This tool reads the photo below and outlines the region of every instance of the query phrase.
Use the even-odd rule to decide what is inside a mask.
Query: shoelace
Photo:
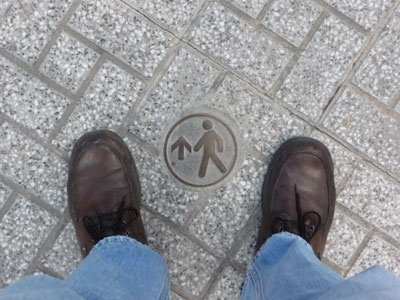
[[[295,192],[295,196],[297,217],[297,222],[281,216],[274,218],[271,224],[271,232],[276,233],[285,231],[289,232],[293,232],[292,227],[297,224],[299,234],[298,235],[308,242],[313,238],[320,226],[321,222],[321,217],[318,213],[314,211],[310,211],[303,214],[300,199],[300,195],[297,190],[297,186],[295,184],[294,188]],[[313,218],[317,219],[316,225],[314,221]]]
[[[129,235],[129,232],[125,229],[138,217],[138,213],[136,209],[132,207],[124,207],[125,201],[126,196],[124,196],[118,207],[117,211],[112,212],[103,214],[98,214],[96,211],[96,215],[91,217],[87,216],[83,216],[83,223],[86,229],[92,238],[96,243],[102,239],[109,236],[116,235]]]

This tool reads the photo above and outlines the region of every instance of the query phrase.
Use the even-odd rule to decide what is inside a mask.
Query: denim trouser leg
[[[78,266],[77,270],[64,280],[53,278],[49,276],[30,276],[0,291],[0,299],[69,299],[73,300],[82,299],[144,299],[148,300],[168,299],[169,291],[169,277],[167,267],[163,258],[146,246],[132,239],[125,237],[116,236],[105,239],[98,243],[85,260]],[[400,280],[382,268],[374,267],[346,280],[319,261],[315,256],[311,248],[304,240],[297,236],[289,233],[281,233],[272,236],[263,246],[249,266],[241,298],[243,300],[288,299],[400,299]]]
[[[44,275],[27,277],[0,291],[0,299],[69,299],[73,300],[82,299],[153,299],[168,299],[169,293],[169,275],[166,263],[161,256],[146,246],[128,237],[116,236],[104,239],[97,244],[86,258],[70,276],[63,280]]]
[[[285,232],[273,235],[261,248],[249,266],[242,294],[241,300],[296,299],[400,299],[400,280],[396,277],[381,267],[373,267],[349,279],[345,279],[323,264],[314,254],[311,247],[303,239],[296,235]]]

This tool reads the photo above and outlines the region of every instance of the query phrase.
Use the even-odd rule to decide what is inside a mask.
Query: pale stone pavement
[[[45,273],[62,278],[74,270],[80,259],[66,205],[66,183],[68,158],[74,141],[83,133],[93,129],[106,128],[115,130],[128,142],[137,163],[141,178],[145,224],[151,246],[166,257],[172,274],[172,299],[235,299],[239,297],[247,263],[253,255],[254,241],[260,216],[260,193],[263,176],[272,153],[288,137],[301,135],[312,136],[326,143],[334,157],[338,198],[335,218],[324,259],[327,264],[346,277],[379,263],[400,277],[400,0],[229,0],[96,0],[1,0],[0,9],[0,288],[27,274]],[[203,188],[193,188],[177,180],[167,168],[163,151],[167,129],[180,117],[205,108],[226,115],[226,124],[240,142],[237,150],[240,154],[228,176],[218,184]]]

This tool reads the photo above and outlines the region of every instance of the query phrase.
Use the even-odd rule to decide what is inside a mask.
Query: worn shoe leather
[[[119,136],[109,130],[100,130],[87,133],[78,140],[73,149],[69,167],[68,187],[68,203],[69,209],[83,257],[87,255],[95,244],[100,240],[111,235],[127,235],[147,245],[147,239],[140,212],[141,195],[140,184],[135,164],[129,149]]]
[[[317,257],[321,259],[334,215],[336,197],[332,159],[328,150],[320,141],[306,137],[298,137],[287,140],[276,152],[270,164],[264,181],[262,193],[262,219],[257,241],[256,249],[258,250],[271,235],[278,232],[287,231],[299,235],[311,245]]]

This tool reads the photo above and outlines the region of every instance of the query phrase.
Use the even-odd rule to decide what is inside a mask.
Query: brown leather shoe
[[[276,152],[270,164],[264,182],[262,194],[262,219],[256,247],[257,251],[271,235],[279,232],[286,231],[299,235],[311,245],[317,257],[321,259],[333,218],[336,197],[332,159],[328,150],[321,142],[307,137],[298,137],[287,140]]]
[[[103,238],[113,235],[127,235],[147,245],[147,239],[140,213],[141,192],[138,175],[134,161],[128,148],[118,135],[108,130],[100,130],[88,133],[81,137],[75,144],[70,161],[68,183],[68,203],[69,209],[83,257],[87,255],[95,244]]]

